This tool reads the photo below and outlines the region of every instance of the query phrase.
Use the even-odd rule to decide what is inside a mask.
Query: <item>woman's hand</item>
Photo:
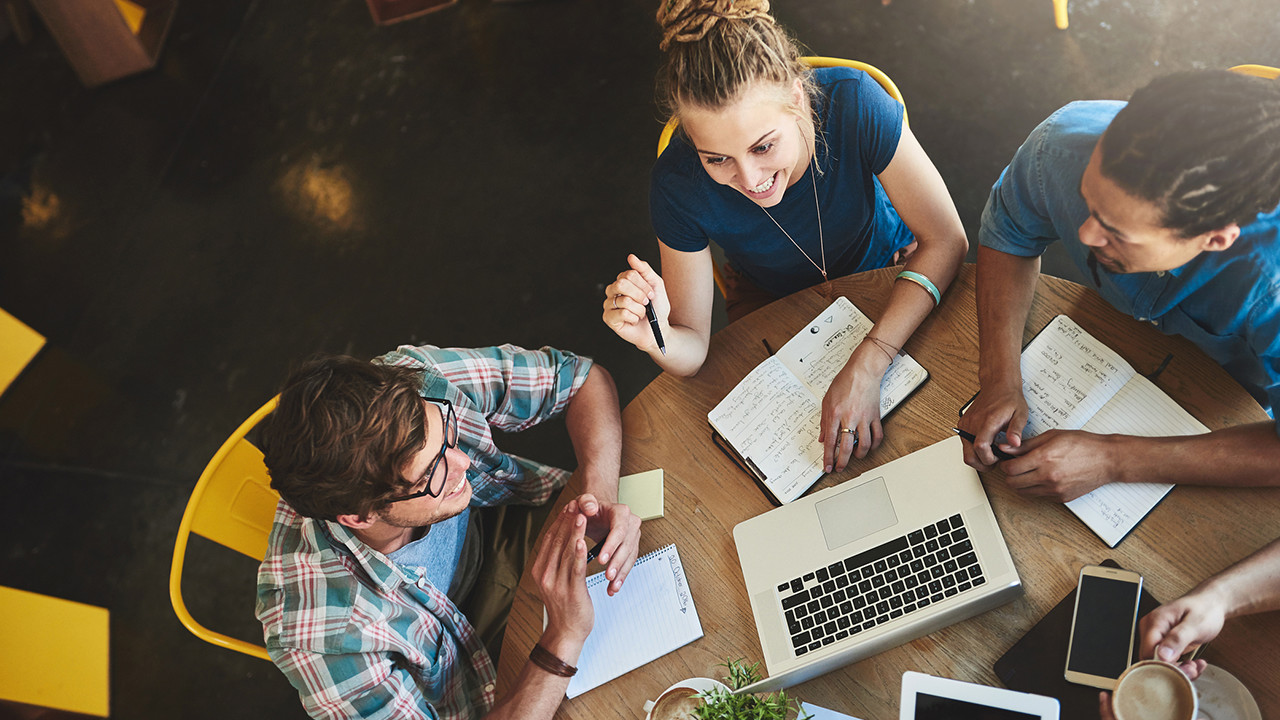
[[[668,335],[670,306],[663,280],[648,263],[631,254],[627,257],[631,269],[621,272],[615,281],[605,288],[603,320],[615,333],[644,352],[652,353],[658,350],[658,346],[646,316],[645,305],[652,303],[664,335]]]
[[[824,445],[824,472],[843,471],[853,455],[860,459],[881,444],[883,437],[880,409],[880,389],[882,378],[889,364],[887,352],[882,350],[870,340],[866,340],[857,347],[844,367],[836,376],[823,399],[819,441]]]

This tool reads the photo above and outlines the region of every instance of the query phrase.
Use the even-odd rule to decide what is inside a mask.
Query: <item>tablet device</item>
[[[1059,702],[1053,698],[959,681],[909,671],[903,674],[900,710],[900,720],[1059,720]]]

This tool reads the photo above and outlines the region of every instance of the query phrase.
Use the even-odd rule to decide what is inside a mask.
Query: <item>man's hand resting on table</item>
[[[1099,486],[1118,480],[1117,470],[1119,463],[1117,457],[1119,436],[1100,435],[1083,431],[1051,430],[1023,442],[1011,453],[1017,457],[1000,462],[999,466],[1006,474],[1006,481],[1010,487],[1025,495],[1048,497],[1063,503],[1086,494]]]
[[[597,560],[605,567],[606,576],[610,581],[607,593],[612,596],[619,591],[638,557],[638,545],[641,533],[641,521],[626,505],[598,500],[593,494],[586,493],[569,501],[565,507],[565,512],[580,513],[587,519],[586,535],[599,543]]]

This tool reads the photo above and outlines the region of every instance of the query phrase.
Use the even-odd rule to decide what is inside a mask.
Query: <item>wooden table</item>
[[[561,706],[557,718],[643,717],[642,703],[671,684],[691,676],[721,677],[726,657],[763,660],[732,537],[733,526],[772,507],[758,488],[711,443],[706,413],[767,354],[762,339],[777,349],[832,300],[813,288],[778,301],[714,335],[707,362],[696,377],[686,379],[664,374],[648,386],[623,412],[623,474],[660,467],[665,469],[665,517],[644,524],[641,554],[675,541],[679,547],[706,637]],[[1176,488],[1116,549],[1109,549],[1060,503],[1021,497],[1008,488],[997,470],[982,478],[1026,591],[1017,601],[794,688],[801,699],[869,720],[896,718],[902,672],[908,669],[998,686],[992,663],[1074,587],[1079,566],[1110,558],[1144,574],[1149,591],[1159,600],[1173,600],[1204,578],[1255,551],[1280,534],[1280,489]],[[1182,337],[1170,337],[1115,311],[1093,291],[1065,280],[1042,275],[1026,331],[1027,340],[1056,314],[1064,313],[1123,356],[1140,372],[1152,372],[1170,351],[1175,358],[1156,383],[1211,429],[1268,419],[1259,406],[1220,367]],[[814,487],[827,487],[949,436],[959,409],[977,390],[978,338],[973,265],[966,265],[939,308],[921,325],[905,349],[930,371],[931,379],[885,421],[886,441],[878,450]],[[1257,698],[1265,717],[1280,717],[1280,612],[1231,620],[1205,656],[1241,679]],[[541,631],[542,611],[526,572],[512,612],[499,667],[499,695],[508,689]],[[834,288],[875,320],[883,313],[896,268],[887,268],[835,281]],[[572,486],[562,494],[561,503],[578,492]]]

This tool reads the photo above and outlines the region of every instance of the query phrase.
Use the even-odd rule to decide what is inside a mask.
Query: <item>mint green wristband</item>
[[[897,275],[895,279],[906,279],[919,285],[925,289],[931,296],[935,303],[935,308],[940,302],[940,294],[936,286],[924,275],[913,271],[903,270]]]

